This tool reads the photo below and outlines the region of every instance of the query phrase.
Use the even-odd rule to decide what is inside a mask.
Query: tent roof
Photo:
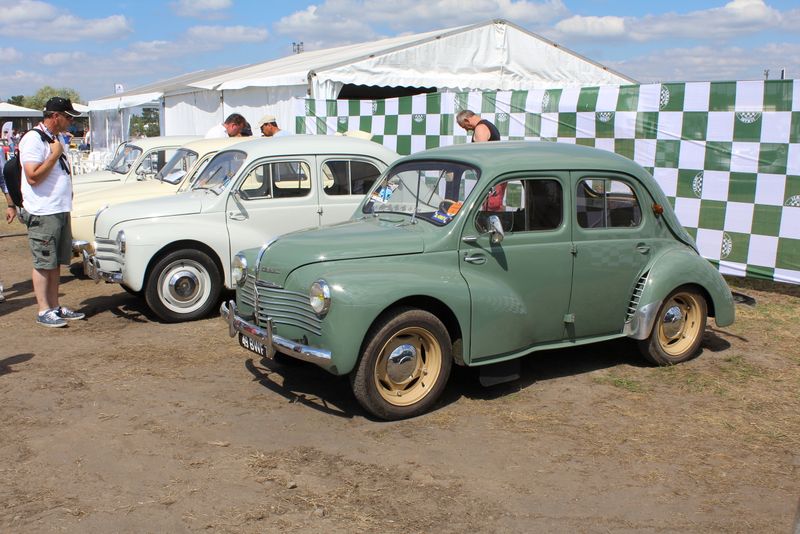
[[[35,117],[42,118],[43,112],[28,108],[11,104],[3,101],[0,105],[0,118],[23,117]]]
[[[311,84],[315,77],[319,83],[327,81],[365,85],[431,87],[457,89],[503,90],[635,83],[632,79],[585,58],[555,43],[504,20],[497,20],[479,24],[385,39],[376,41],[302,53],[229,71],[215,76],[188,82],[193,87],[217,90],[241,89],[247,87],[261,87]]]
[[[131,107],[156,102],[167,93],[172,93],[191,90],[190,82],[232,71],[242,67],[226,67],[223,68],[197,71],[138,87],[130,90],[89,101],[89,107],[91,111]]]

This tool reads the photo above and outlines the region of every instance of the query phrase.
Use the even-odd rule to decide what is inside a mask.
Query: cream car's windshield
[[[155,180],[160,180],[174,185],[179,183],[183,178],[188,170],[194,165],[198,157],[198,153],[189,149],[179,148],[173,156],[155,176]]]
[[[221,151],[209,162],[195,181],[192,187],[193,190],[210,190],[217,194],[221,193],[229,182],[236,174],[241,167],[247,157],[246,153],[235,150]]]
[[[462,164],[447,162],[432,161],[428,162],[415,162],[398,165],[389,171],[374,187],[367,202],[363,206],[362,213],[379,215],[387,213],[394,213],[410,215],[412,220],[421,219],[437,225],[446,225],[454,218],[479,179],[479,171],[473,167]]]
[[[126,174],[134,163],[142,153],[142,149],[134,145],[126,144],[118,150],[112,162],[108,165],[107,169],[115,173]]]

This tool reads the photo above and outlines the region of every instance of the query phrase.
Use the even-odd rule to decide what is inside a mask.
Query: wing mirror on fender
[[[498,244],[502,242],[504,238],[504,231],[498,215],[492,215],[488,217],[489,231],[491,235],[491,244]]]

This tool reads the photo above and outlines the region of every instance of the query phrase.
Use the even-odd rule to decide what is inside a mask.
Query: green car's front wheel
[[[434,315],[426,311],[412,308],[401,308],[387,315],[370,330],[367,343],[356,368],[351,375],[351,384],[355,395],[361,405],[372,414],[383,419],[394,420],[417,416],[427,411],[441,395],[449,376],[452,364],[452,344],[446,328]]]

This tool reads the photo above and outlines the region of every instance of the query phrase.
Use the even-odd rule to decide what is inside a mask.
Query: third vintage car
[[[139,180],[132,180],[102,189],[79,192],[74,195],[70,220],[73,240],[73,252],[86,260],[94,251],[94,222],[96,213],[115,204],[170,195],[187,190],[212,157],[220,150],[242,142],[247,138],[237,137],[229,138],[198,139],[191,141],[176,149],[169,161],[153,176]]]
[[[445,387],[452,365],[481,366],[503,362],[506,367],[532,351],[581,345],[625,336],[637,340],[644,357],[659,365],[680,363],[698,354],[708,315],[721,327],[734,321],[733,297],[721,274],[699,254],[692,239],[679,224],[666,197],[650,174],[637,164],[616,154],[586,147],[546,142],[499,142],[434,149],[397,160],[366,197],[353,220],[331,227],[288,234],[237,254],[231,267],[237,298],[220,306],[230,332],[244,348],[266,358],[278,354],[311,362],[336,375],[348,375],[356,398],[367,411],[384,420],[415,416],[431,408]]]
[[[161,320],[172,322],[201,318],[216,308],[222,289],[236,287],[230,275],[231,257],[239,250],[260,245],[285,232],[348,220],[380,174],[399,156],[379,144],[354,137],[298,135],[247,141],[218,152],[194,181],[189,191],[163,197],[114,205],[98,213],[94,223],[96,252],[85,261],[88,275],[95,279],[119,283],[130,293],[143,294],[148,305]]]

